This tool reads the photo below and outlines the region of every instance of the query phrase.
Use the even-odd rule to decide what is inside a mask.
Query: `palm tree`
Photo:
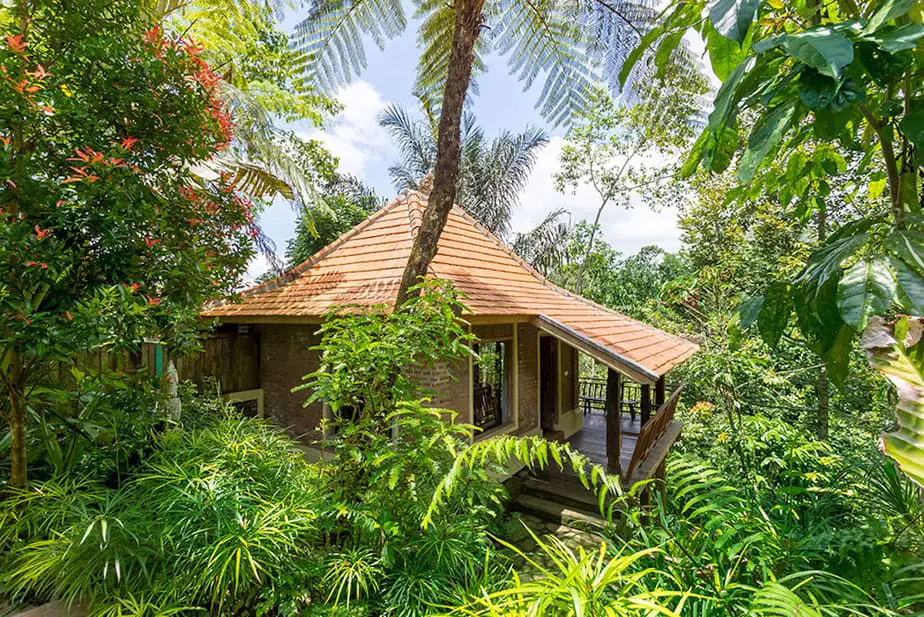
[[[398,290],[398,305],[408,298],[409,288],[423,276],[437,249],[437,243],[455,199],[461,161],[463,112],[471,79],[483,69],[485,55],[491,50],[507,57],[510,70],[528,87],[543,75],[545,79],[537,105],[552,123],[562,123],[585,103],[586,94],[595,80],[595,66],[619,67],[642,35],[629,15],[654,19],[654,10],[644,10],[649,0],[453,0],[415,0],[417,15],[423,19],[418,37],[423,50],[419,63],[416,91],[439,113],[433,189]],[[311,6],[308,17],[297,28],[296,43],[314,57],[316,82],[327,89],[349,80],[365,67],[364,36],[380,45],[405,30],[407,21],[401,0],[319,0]],[[636,29],[635,36],[624,37],[629,27]]]
[[[489,142],[471,113],[464,113],[461,125],[461,147],[459,177],[456,200],[463,208],[490,231],[503,239],[509,235],[513,210],[518,204],[520,192],[524,189],[536,160],[537,152],[548,143],[548,137],[544,130],[531,127],[520,133],[505,131]],[[393,105],[386,108],[379,116],[379,124],[390,133],[400,152],[401,160],[388,169],[397,190],[417,189],[421,179],[434,171],[437,151],[436,123],[431,116],[428,120],[414,118],[404,107]]]
[[[567,256],[568,241],[572,231],[571,223],[561,220],[567,212],[563,209],[556,209],[548,214],[544,220],[532,230],[517,235],[512,245],[514,252],[525,260],[534,268],[546,277],[564,262]]]

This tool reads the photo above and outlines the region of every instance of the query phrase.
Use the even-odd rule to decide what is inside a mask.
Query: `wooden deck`
[[[593,462],[606,466],[607,462],[606,451],[606,419],[604,414],[593,413],[583,416],[584,427],[568,439],[567,443],[584,454]],[[638,434],[641,427],[640,417],[633,421],[627,414],[622,415],[622,443],[620,455],[620,465],[622,469],[628,469],[634,450]]]

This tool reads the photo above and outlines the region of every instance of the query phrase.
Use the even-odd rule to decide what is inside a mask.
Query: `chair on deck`
[[[589,415],[593,409],[602,411],[605,409],[606,399],[606,380],[595,378],[579,378],[579,405],[583,410],[584,415]]]

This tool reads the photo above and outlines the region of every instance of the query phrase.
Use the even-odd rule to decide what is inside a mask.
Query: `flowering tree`
[[[229,177],[217,176],[208,181],[190,171],[218,154],[230,142],[230,116],[219,99],[221,80],[199,56],[200,48],[189,40],[168,40],[159,28],[147,25],[141,3],[126,0],[92,0],[76,3],[59,0],[40,0],[5,9],[0,66],[0,303],[0,385],[9,404],[5,410],[11,430],[11,485],[21,487],[27,482],[25,435],[29,388],[52,363],[95,348],[129,348],[151,335],[176,344],[189,340],[196,330],[198,307],[206,300],[232,293],[251,255],[253,230],[251,204],[237,194]]]

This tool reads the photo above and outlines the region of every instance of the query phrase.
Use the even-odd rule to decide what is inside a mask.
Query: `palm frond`
[[[513,250],[539,272],[547,275],[555,268],[564,262],[567,239],[571,231],[570,225],[560,219],[566,214],[566,209],[556,209],[548,214],[543,222],[530,231],[518,234],[512,246]]]
[[[414,87],[415,94],[423,102],[425,109],[437,112],[430,115],[438,118],[448,67],[455,22],[455,14],[451,4],[441,0],[423,0],[419,5],[415,17],[423,20],[417,35],[418,47],[422,50],[418,65],[417,76]],[[475,42],[473,67],[471,79],[466,97],[466,105],[478,94],[478,76],[484,71],[485,65],[484,58],[490,53],[492,45],[490,33],[482,33]]]
[[[389,171],[396,189],[416,188],[417,182],[434,168],[436,156],[436,142],[435,133],[430,131],[424,123],[410,115],[407,109],[398,105],[390,105],[379,114],[378,122],[391,136],[398,148],[401,158],[401,164],[390,167]]]
[[[585,35],[581,27],[582,10],[578,4],[561,0],[500,0],[497,24],[490,24],[497,51],[508,58],[508,65],[527,90],[543,74],[545,82],[539,93],[537,104],[542,114],[553,124],[565,124],[576,110],[586,107],[589,93],[596,76],[586,53]]]
[[[309,79],[324,91],[332,91],[337,87],[350,81],[364,69],[367,63],[363,37],[369,37],[381,49],[387,39],[393,38],[405,30],[407,21],[401,0],[318,0],[311,5],[305,18],[296,26],[293,38],[293,46],[311,55],[313,63]]]
[[[270,198],[278,194],[287,199],[292,200],[296,196],[289,185],[264,167],[259,164],[235,160],[227,160],[224,166],[227,170],[234,172],[234,182],[237,189],[251,196],[263,199]]]
[[[525,189],[536,161],[538,151],[548,143],[548,136],[543,129],[529,127],[523,133],[517,134],[506,131],[492,141],[489,147],[479,157],[479,177],[474,185],[469,187],[474,194],[478,214],[471,212],[474,216],[494,233],[502,237],[506,236],[509,232],[513,209],[518,205],[519,194]]]

